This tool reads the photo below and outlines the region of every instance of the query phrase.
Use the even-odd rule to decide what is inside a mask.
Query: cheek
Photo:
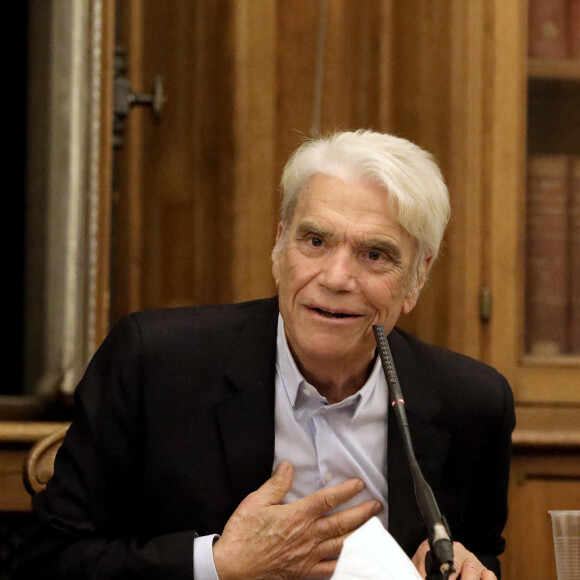
[[[283,263],[280,264],[279,272],[280,274],[279,278],[287,285],[295,289],[303,286],[315,278],[318,270],[316,260],[305,258],[298,250],[288,252]]]
[[[368,282],[361,288],[362,292],[366,299],[373,307],[377,312],[380,317],[388,316],[392,311],[400,309],[403,303],[403,297],[400,284],[396,280],[388,279],[372,280]]]

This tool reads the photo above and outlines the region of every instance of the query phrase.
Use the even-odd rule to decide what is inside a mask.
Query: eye
[[[364,257],[368,260],[374,262],[384,261],[388,257],[383,250],[377,249],[370,249],[364,252]]]
[[[324,252],[326,245],[326,241],[322,235],[311,232],[305,235],[299,239],[302,250],[307,255],[317,256]]]

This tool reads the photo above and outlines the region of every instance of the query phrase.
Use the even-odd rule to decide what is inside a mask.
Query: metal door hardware
[[[480,318],[482,322],[488,322],[491,320],[492,310],[492,295],[490,287],[483,287],[480,291],[479,301],[480,313]]]
[[[115,114],[125,117],[128,115],[132,107],[141,105],[146,106],[151,106],[155,119],[159,121],[165,102],[165,98],[163,80],[161,76],[156,76],[152,94],[138,93],[132,92],[128,79],[125,77],[117,77],[115,84]]]
[[[138,106],[146,106],[151,107],[152,113],[155,121],[159,121],[161,117],[166,100],[163,78],[160,75],[155,78],[153,89],[151,94],[135,92],[131,88],[127,73],[126,50],[121,46],[115,47],[114,74],[114,146],[118,149],[123,146],[123,138],[125,131],[125,121],[133,107]]]

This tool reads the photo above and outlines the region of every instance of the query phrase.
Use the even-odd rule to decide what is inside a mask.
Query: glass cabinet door
[[[527,120],[527,173],[525,203],[526,219],[524,252],[525,258],[525,310],[524,351],[526,356],[539,359],[580,356],[580,59],[579,40],[580,2],[576,0],[530,0],[528,7],[528,93]]]

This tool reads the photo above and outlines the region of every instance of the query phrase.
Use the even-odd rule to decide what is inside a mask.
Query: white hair
[[[420,276],[419,267],[427,255],[432,255],[431,266],[437,256],[450,214],[449,194],[442,174],[432,155],[406,139],[367,130],[340,132],[329,136],[310,139],[301,145],[293,154],[285,166],[281,180],[283,196],[280,211],[281,220],[287,225],[291,223],[302,189],[314,175],[322,174],[343,180],[362,178],[383,189],[391,202],[400,224],[417,243],[417,254],[414,266],[416,276]]]

